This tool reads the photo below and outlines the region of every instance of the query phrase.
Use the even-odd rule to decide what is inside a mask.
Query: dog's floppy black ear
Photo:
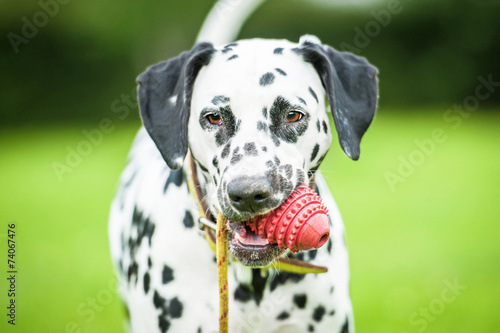
[[[310,36],[303,36],[299,42],[300,46],[295,50],[303,56],[304,60],[311,63],[315,68],[321,79],[329,101],[335,125],[338,133],[340,144],[347,156],[354,160],[359,159],[360,149],[360,140],[368,128],[374,117],[378,98],[378,83],[377,76],[378,70],[365,59],[347,52],[339,52],[326,45],[322,45],[316,37]]]
[[[190,51],[184,52],[178,56],[169,60],[161,62],[150,67],[137,77],[138,89],[138,98],[141,116],[144,125],[166,162],[171,169],[177,169],[181,167],[188,150],[188,124],[193,84],[199,71],[203,66],[208,64],[214,51],[212,44],[208,43],[199,43]]]

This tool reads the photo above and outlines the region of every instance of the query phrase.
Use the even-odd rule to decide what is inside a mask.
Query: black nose
[[[270,203],[273,191],[270,181],[264,177],[240,177],[228,183],[227,192],[232,205],[239,211],[243,211],[254,212],[267,207]]]

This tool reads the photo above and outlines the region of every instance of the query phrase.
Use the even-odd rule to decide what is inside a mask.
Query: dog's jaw
[[[275,244],[270,244],[266,239],[262,239],[259,235],[255,233],[243,222],[235,223],[229,221],[228,226],[231,232],[229,234],[229,251],[239,262],[246,266],[255,267],[264,267],[270,264],[274,260],[283,255],[287,251],[281,249]]]

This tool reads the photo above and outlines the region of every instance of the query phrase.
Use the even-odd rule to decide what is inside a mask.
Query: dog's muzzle
[[[233,218],[228,224],[230,228],[230,233],[229,248],[232,254],[242,263],[249,266],[265,266],[285,252],[275,244],[271,244],[253,231],[245,222],[258,215],[264,214],[279,206],[280,202],[275,197],[275,193],[272,182],[266,177],[255,177],[243,176],[230,181],[227,186],[227,197],[232,208],[237,214],[238,218]]]

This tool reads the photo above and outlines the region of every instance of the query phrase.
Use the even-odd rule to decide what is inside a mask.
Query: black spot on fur
[[[183,223],[186,228],[192,228],[194,226],[194,222],[193,217],[190,211],[186,211],[183,219]]]
[[[330,290],[330,294],[332,294],[334,290],[334,286],[331,286]]]
[[[312,152],[311,155],[310,161],[312,162],[316,157],[319,151],[319,144],[316,144],[314,147]]]
[[[148,257],[148,267],[151,268],[152,266],[152,262],[151,257]]]
[[[308,325],[308,332],[314,332],[315,331],[314,326],[315,325],[309,324]]]
[[[233,55],[226,60],[227,61],[228,61],[238,58],[238,55],[234,54],[236,55]]]
[[[224,54],[228,52],[233,51],[233,49],[229,47],[226,47],[220,51]]]
[[[294,304],[300,309],[306,308],[305,307],[307,303],[307,295],[305,294],[296,294],[298,295],[294,295],[293,300]]]
[[[221,158],[225,159],[229,154],[230,152],[231,146],[230,142],[226,144],[223,149],[221,154]]]
[[[310,260],[314,260],[316,258],[318,250],[317,252],[317,249],[313,249],[315,250],[308,251],[309,259]]]
[[[301,103],[307,106],[307,104],[305,100],[300,97],[297,97],[300,103]]]
[[[246,155],[255,156],[257,156],[258,152],[256,146],[254,142],[250,142],[245,144],[243,148],[243,149]]]
[[[151,221],[149,217],[145,217],[141,211],[135,206],[133,213],[132,218],[132,227],[137,229],[137,234],[135,238],[130,237],[128,241],[129,252],[132,264],[129,268],[128,273],[128,278],[129,282],[132,275],[136,275],[136,284],[137,282],[137,263],[135,263],[135,256],[137,251],[140,247],[144,238],[146,236],[151,247],[152,237],[155,230],[155,224]]]
[[[301,281],[305,278],[306,274],[300,274],[284,272],[281,272],[271,281],[270,286],[270,290],[273,291],[280,285],[283,285],[289,281],[289,282],[293,283],[297,283]]]
[[[230,162],[231,164],[232,165],[233,165],[239,162],[243,158],[243,154],[233,154],[233,155]]]
[[[279,158],[276,156],[274,156],[274,161],[277,166],[279,166],[281,162]]]
[[[216,105],[229,103],[230,99],[230,98],[225,96],[219,95],[217,96],[215,96],[211,101],[212,104]]]
[[[309,86],[309,91],[316,101],[318,104],[319,102],[318,98],[317,96],[313,89],[310,87]]]
[[[174,279],[173,272],[173,271],[169,266],[165,265],[164,265],[162,273],[162,283],[165,284],[169,283],[170,282]]]
[[[327,134],[328,132],[328,126],[326,121],[323,121],[322,124],[324,133]]]
[[[178,318],[182,317],[183,307],[182,303],[181,303],[177,297],[174,297],[169,303],[169,308],[168,306],[170,316],[173,318]]]
[[[219,164],[218,165],[218,160],[217,156],[214,156],[212,160],[212,165],[216,168],[218,168]]]
[[[268,130],[268,125],[265,123],[261,121],[258,121],[257,124],[257,130],[265,132],[269,131]]]
[[[264,291],[265,289],[268,276],[262,276],[261,271],[260,269],[253,269],[252,272],[252,286],[254,297],[254,299],[257,305],[259,305],[263,297]]]
[[[144,275],[143,279],[143,283],[144,291],[147,295],[148,292],[150,287],[150,276],[148,272],[147,271]]]
[[[327,249],[330,254],[331,254],[332,248],[332,242],[331,237],[328,241],[327,245]]]
[[[136,276],[136,281],[137,283],[138,265],[134,260],[129,266],[127,275],[128,279],[128,282],[130,282],[132,276]]]
[[[268,72],[261,76],[260,81],[259,79],[259,84],[262,86],[267,86],[273,83],[275,79],[275,75],[272,73]]]
[[[238,44],[237,42],[234,42],[227,44],[223,47],[225,48],[229,48],[237,46]]]
[[[320,120],[318,119],[316,123],[317,131],[320,132],[321,130]]]
[[[278,320],[284,320],[290,317],[290,314],[286,311],[284,311],[280,313],[277,317]]]
[[[326,311],[324,307],[325,306],[319,305],[313,310],[313,313],[312,318],[317,322],[321,322],[322,319]]]
[[[341,329],[340,333],[349,333],[349,324],[347,316],[345,320],[345,321]]]
[[[155,307],[156,308],[158,309],[163,308],[166,302],[166,300],[162,297],[161,297],[157,291],[158,290],[155,290],[153,298],[153,303]]]
[[[286,72],[279,68],[275,68],[276,71],[280,74],[284,76],[288,75],[286,73]]]
[[[278,47],[280,48],[275,48],[273,52],[275,54],[282,54],[283,50],[283,48],[282,48]]]
[[[266,146],[262,146],[261,149],[263,152],[267,152],[267,147]]]
[[[163,333],[167,332],[170,326],[170,322],[162,315],[160,315],[159,318],[159,327],[162,333]]]
[[[336,312],[334,311],[336,310],[332,310],[329,312],[329,316],[334,316]]]
[[[251,285],[240,284],[236,289],[234,294],[235,300],[240,302],[245,303],[249,301],[253,298],[257,305],[259,305],[261,300],[262,300],[267,280],[267,276],[262,276],[260,269],[253,269],[252,272],[252,281]]]
[[[182,186],[184,175],[182,168],[177,170],[170,170],[170,172],[166,182],[164,186],[163,191],[165,194],[167,191],[169,186],[173,184],[178,187]]]
[[[263,107],[262,112],[263,117],[266,119],[268,118],[268,111],[266,107]]]
[[[234,299],[241,302],[245,303],[249,301],[252,297],[252,293],[248,285],[239,284],[234,293]]]

